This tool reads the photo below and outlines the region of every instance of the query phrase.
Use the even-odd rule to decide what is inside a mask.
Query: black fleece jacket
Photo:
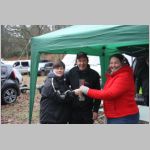
[[[74,94],[71,92],[66,92],[68,93],[64,95],[65,92],[69,90],[70,90],[66,83],[66,79],[63,75],[63,77],[57,77],[54,73],[50,73],[45,81],[45,83],[41,91],[41,95],[42,95],[40,103],[40,123],[45,124],[49,124],[51,123],[56,124],[60,123],[64,124],[67,123],[70,116],[71,107],[70,106],[72,102],[74,99]],[[56,90],[56,91],[60,91],[56,93],[52,85],[52,80],[53,78],[53,83]],[[63,97],[61,96],[62,94],[63,96]]]
[[[67,80],[67,84],[71,85],[71,89],[73,90],[79,88],[80,84],[79,82],[82,80],[84,81],[84,85],[90,87],[88,88],[100,89],[100,77],[98,73],[94,70],[92,69],[88,66],[86,70],[82,71],[79,70],[78,66],[76,66],[70,70],[66,75]],[[80,111],[91,111],[91,110],[95,112],[98,112],[98,110],[100,106],[101,101],[95,101],[95,100],[88,97],[84,95],[85,97],[85,101],[78,101],[80,100],[73,101],[73,105],[72,106],[73,109],[76,109]]]

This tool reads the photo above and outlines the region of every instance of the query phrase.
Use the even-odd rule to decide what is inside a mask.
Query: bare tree
[[[71,25],[2,25],[1,27],[2,41],[1,45],[3,46],[1,47],[2,53],[2,57],[6,57],[7,53],[9,52],[18,51],[21,58],[24,54],[28,60],[29,58],[29,54],[31,49],[30,45],[30,41],[32,37],[40,35],[57,30]]]

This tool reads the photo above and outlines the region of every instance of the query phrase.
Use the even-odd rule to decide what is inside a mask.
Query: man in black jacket
[[[148,56],[146,57],[137,58],[137,61],[134,72],[135,79],[136,89],[136,93],[139,93],[140,87],[142,88],[142,94],[144,98],[144,102],[143,105],[148,106],[149,106],[149,60]]]
[[[82,52],[78,53],[80,54],[77,54],[76,62],[77,66],[76,66],[69,71],[67,75],[67,81],[70,86],[71,84],[71,88],[72,90],[77,89],[82,85],[85,85],[91,88],[98,89],[100,89],[100,77],[98,73],[92,69],[90,67],[88,64],[88,58],[86,53]],[[82,97],[78,97],[78,100],[73,101],[72,106],[72,111],[70,120],[70,124],[91,124],[96,120],[98,116],[98,111],[100,106],[100,102],[102,101],[92,101],[91,98],[88,97],[84,95]]]

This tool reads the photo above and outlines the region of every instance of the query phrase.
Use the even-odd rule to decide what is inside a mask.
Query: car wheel
[[[11,87],[12,88],[6,88],[2,93],[2,100],[4,104],[10,104],[16,101],[17,97],[17,90],[16,89]]]

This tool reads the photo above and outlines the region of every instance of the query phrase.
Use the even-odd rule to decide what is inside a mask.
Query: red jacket
[[[104,100],[104,112],[107,118],[116,118],[126,116],[131,114],[135,114],[139,112],[137,105],[134,98],[135,94],[135,88],[134,84],[133,73],[132,69],[128,66],[123,66],[122,68],[110,75],[111,74],[106,74],[107,79],[103,90],[99,90],[89,89],[87,95],[96,99],[100,99]]]

